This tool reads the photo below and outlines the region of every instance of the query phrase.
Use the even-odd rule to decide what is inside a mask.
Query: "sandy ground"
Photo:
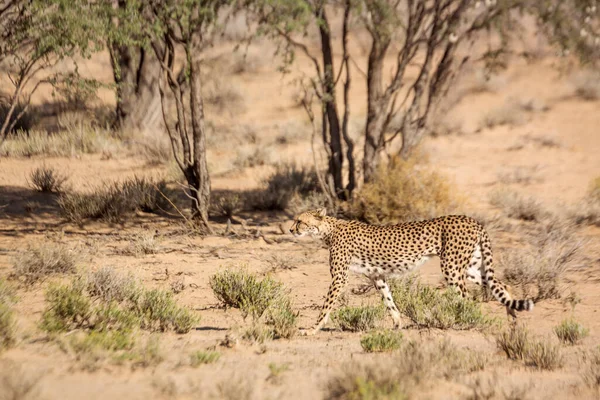
[[[19,345],[0,355],[0,376],[13,376],[11,383],[35,382],[32,394],[16,398],[69,399],[223,398],[231,388],[236,394],[229,398],[242,398],[246,392],[259,399],[322,399],[328,379],[349,361],[386,360],[391,355],[363,353],[359,343],[360,334],[335,331],[331,326],[316,336],[273,341],[261,346],[242,342],[233,348],[218,347],[223,356],[217,363],[193,368],[186,362],[191,352],[215,346],[228,335],[237,335],[245,323],[237,310],[222,310],[208,285],[210,275],[227,266],[246,265],[251,271],[266,272],[277,258],[286,260],[293,269],[274,271],[273,276],[290,288],[294,304],[300,314],[300,327],[309,327],[315,320],[329,284],[327,252],[320,243],[308,238],[295,239],[280,232],[280,223],[286,229],[292,221],[284,213],[244,214],[250,225],[258,228],[268,240],[215,236],[203,238],[182,234],[173,218],[140,215],[119,226],[91,222],[82,228],[65,223],[58,218],[53,196],[38,194],[29,189],[26,178],[31,170],[45,163],[69,174],[71,186],[79,191],[128,176],[164,174],[166,167],[149,167],[142,158],[126,157],[104,160],[99,154],[72,158],[0,159],[0,205],[7,205],[0,213],[0,277],[10,274],[13,257],[28,245],[56,241],[83,254],[83,268],[95,270],[106,265],[135,274],[145,286],[167,288],[174,279],[183,279],[186,289],[175,297],[179,302],[196,310],[202,318],[200,325],[186,335],[160,334],[160,346],[165,359],[157,367],[139,368],[107,362],[91,373],[74,356],[64,352],[37,328],[44,305],[45,284],[18,291]],[[592,178],[600,175],[600,103],[577,100],[567,77],[559,74],[551,61],[541,61],[534,64],[516,64],[502,75],[501,85],[492,91],[465,95],[451,113],[460,125],[460,134],[425,139],[423,146],[432,166],[451,180],[457,193],[467,198],[466,213],[489,212],[488,198],[491,191],[503,185],[502,177],[521,169],[536,177],[529,184],[509,183],[510,188],[537,197],[547,208],[557,211],[575,205],[583,197]],[[496,348],[493,333],[405,329],[405,336],[429,342],[446,337],[459,348],[474,350],[489,357],[485,370],[470,374],[451,382],[436,380],[427,383],[418,398],[450,399],[467,397],[477,376],[497,387],[496,399],[514,388],[526,388],[526,399],[571,398],[599,398],[582,384],[580,354],[600,344],[600,263],[599,228],[582,228],[577,235],[586,240],[584,265],[567,272],[565,284],[582,299],[573,316],[590,329],[590,335],[579,346],[563,347],[564,366],[550,373],[507,360]],[[308,163],[312,158],[308,140],[310,133],[300,108],[293,106],[293,89],[264,64],[254,72],[231,77],[231,83],[240,89],[248,107],[239,115],[219,116],[218,120],[240,125],[252,125],[267,138],[277,135],[281,126],[293,122],[307,131],[296,144],[271,145],[275,161],[298,159]],[[572,313],[562,300],[549,300],[538,303],[534,312],[520,315],[518,319],[537,335],[552,337],[552,327]],[[514,126],[481,127],[481,119],[507,102],[532,100],[545,105],[545,111],[529,112]],[[265,169],[257,168],[212,177],[213,189],[237,190],[257,187]],[[155,255],[125,256],[119,252],[140,233],[157,230],[161,251]],[[496,253],[501,253],[526,241],[517,235],[492,230]],[[437,286],[441,280],[438,261],[432,260],[419,271],[423,281]],[[372,292],[365,296],[349,295],[350,304],[378,303],[378,295]],[[504,320],[504,311],[497,302],[484,303],[484,311]],[[269,363],[290,366],[277,380],[270,377]],[[211,153],[215,163],[235,156],[235,152],[220,149]],[[91,62],[90,71],[106,71],[106,64]],[[354,275],[347,292],[364,282]],[[32,212],[24,212],[24,205],[33,202],[40,203]],[[353,102],[362,105],[361,93],[354,93]],[[540,138],[552,139],[553,147],[541,144]],[[215,230],[222,231],[225,225],[215,222]]]

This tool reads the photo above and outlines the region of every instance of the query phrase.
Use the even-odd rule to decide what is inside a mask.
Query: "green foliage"
[[[337,327],[342,330],[355,332],[362,331],[366,331],[375,328],[378,323],[383,319],[385,311],[384,306],[367,306],[353,307],[345,306],[335,311],[332,315],[332,320]]]
[[[220,353],[213,351],[196,351],[190,355],[190,365],[194,368],[204,364],[210,364],[218,361],[221,355]]]
[[[149,178],[137,176],[131,179],[102,186],[91,193],[78,193],[72,192],[61,195],[58,201],[63,216],[69,221],[81,224],[84,220],[90,218],[99,219],[109,222],[119,222],[136,211],[153,212],[169,209],[170,205],[163,195],[169,193],[165,180],[155,181]]]
[[[398,332],[386,330],[387,331],[378,331],[366,334],[361,337],[360,343],[363,349],[367,352],[385,352],[399,349],[402,343],[403,336],[401,332]]]
[[[75,272],[76,268],[76,257],[74,251],[59,245],[49,244],[44,244],[38,247],[29,247],[14,258],[12,276],[17,278],[27,285],[30,285],[40,281],[52,275],[59,274],[70,274]]]
[[[568,344],[574,345],[580,342],[584,338],[588,336],[589,330],[577,322],[572,318],[564,320],[554,328],[554,332],[561,342]]]
[[[414,157],[410,161],[395,160],[388,166],[381,166],[372,182],[366,183],[350,204],[348,212],[352,217],[371,223],[395,223],[430,218],[449,213],[457,207],[458,200],[452,196],[450,187],[447,183],[447,179],[432,170],[417,165]]]
[[[210,286],[218,300],[227,306],[240,309],[245,319],[250,314],[254,320],[261,317],[267,309],[283,292],[283,285],[269,277],[260,280],[256,275],[249,273],[244,269],[238,269],[228,268],[210,277]]]
[[[443,291],[421,284],[414,277],[390,283],[394,301],[401,312],[419,327],[430,328],[463,330],[468,329],[481,329],[491,325],[494,321],[484,315],[479,304],[473,300],[463,298],[457,290],[450,289]]]
[[[72,329],[88,327],[93,313],[91,299],[85,295],[83,286],[78,280],[69,285],[51,285],[46,292],[46,299],[48,306],[42,314],[41,328],[46,331],[51,332],[64,332]]]
[[[165,331],[171,328],[177,333],[186,333],[190,331],[198,320],[189,309],[180,307],[175,303],[172,292],[154,289],[148,291],[144,291],[135,305],[136,312],[142,317],[141,324],[143,329]]]
[[[288,297],[280,296],[267,310],[265,323],[272,329],[274,338],[280,338],[291,339],[297,332],[298,312],[294,312],[291,301]]]

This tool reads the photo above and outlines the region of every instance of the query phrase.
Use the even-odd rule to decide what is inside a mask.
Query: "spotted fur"
[[[490,241],[487,233],[481,224],[469,217],[462,215],[445,216],[428,220],[385,226],[370,225],[356,221],[348,221],[326,216],[325,209],[301,213],[294,221],[290,231],[297,236],[310,235],[321,237],[330,249],[330,271],[332,278],[327,297],[315,326],[308,334],[313,334],[320,330],[327,321],[334,304],[348,280],[348,270],[367,276],[381,294],[394,322],[395,328],[400,328],[400,314],[393,300],[386,278],[396,275],[401,275],[417,268],[433,256],[439,256],[443,275],[450,286],[458,289],[463,297],[467,296],[465,280],[487,286],[499,302],[506,306],[507,312],[514,317],[515,311],[532,310],[534,305],[532,300],[516,300],[512,298],[505,285],[494,276],[493,259]]]

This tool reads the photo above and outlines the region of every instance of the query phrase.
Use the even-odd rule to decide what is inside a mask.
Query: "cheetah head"
[[[318,236],[324,233],[326,229],[324,218],[326,215],[326,208],[304,212],[296,217],[290,229],[291,233],[298,237],[308,235]]]

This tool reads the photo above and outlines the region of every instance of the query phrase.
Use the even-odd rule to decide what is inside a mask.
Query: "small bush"
[[[558,325],[554,327],[554,331],[560,341],[566,344],[574,345],[580,342],[584,338],[588,336],[589,330],[571,318],[564,320]]]
[[[369,352],[385,352],[399,349],[402,342],[403,335],[399,332],[389,331],[382,331],[380,332],[373,332],[362,336],[360,342],[361,345],[364,351]]]
[[[105,331],[92,331],[80,335],[76,335],[71,338],[69,343],[75,352],[84,354],[88,353],[92,353],[99,349],[109,351],[116,351],[130,349],[134,346],[134,340],[130,331],[116,330]]]
[[[70,274],[75,272],[76,268],[76,257],[73,251],[62,246],[51,244],[46,244],[38,247],[30,247],[15,257],[13,264],[13,269],[12,276],[20,280],[26,285],[30,285],[43,280],[49,276],[57,274]]]
[[[351,203],[348,211],[351,217],[371,223],[395,223],[430,218],[449,213],[457,207],[459,201],[451,196],[451,187],[447,184],[447,179],[430,169],[417,165],[415,160],[404,161],[396,159],[387,166],[381,166],[373,180],[366,184]]]
[[[500,208],[507,217],[528,221],[541,221],[547,214],[540,203],[532,197],[525,197],[516,192],[505,189],[500,189],[492,192],[490,196],[490,203],[494,206]]]
[[[68,178],[60,173],[55,169],[50,167],[43,166],[37,168],[30,173],[29,180],[29,184],[34,190],[45,193],[58,193],[62,191],[64,183],[66,182]]]
[[[412,278],[390,283],[394,300],[400,311],[403,314],[419,327],[445,329],[481,329],[491,325],[494,321],[484,315],[479,304],[473,300],[463,298],[456,290],[450,289],[443,291],[424,285]]]
[[[157,241],[155,233],[143,233],[134,237],[127,248],[124,249],[123,254],[135,256],[139,256],[151,254],[156,254],[160,252],[160,248]]]
[[[251,342],[256,343],[263,344],[263,343],[274,339],[274,334],[271,328],[260,323],[253,322],[250,326],[245,328],[242,334],[242,338]]]
[[[591,183],[584,199],[575,207],[570,212],[570,217],[578,224],[586,224],[600,226],[600,177],[596,177]]]
[[[496,338],[496,344],[499,350],[503,351],[509,359],[516,360],[524,360],[527,355],[528,348],[530,344],[530,336],[528,330],[524,327],[520,325],[516,325],[509,330],[501,332]]]
[[[524,297],[531,298],[535,301],[560,298],[562,293],[562,282],[565,271],[571,266],[576,259],[580,250],[580,244],[570,238],[552,238],[544,243],[537,243],[535,249],[529,250],[514,250],[502,255],[499,259],[499,265],[503,273],[503,280]]]
[[[342,330],[355,332],[362,331],[367,331],[375,328],[378,323],[384,318],[385,309],[381,306],[367,306],[353,307],[345,306],[332,313],[332,320],[337,327]]]
[[[85,295],[83,285],[79,282],[75,281],[70,285],[53,285],[49,287],[46,293],[46,299],[48,305],[42,316],[41,328],[48,332],[64,332],[73,329],[80,328],[84,328],[90,325],[93,314],[92,306],[90,298]]]
[[[264,183],[266,187],[263,191],[257,192],[252,202],[253,208],[259,210],[285,210],[294,202],[298,202],[302,199],[320,194],[320,188],[316,171],[313,169],[303,167],[299,167],[295,164],[278,164],[274,173],[265,179]]]
[[[142,319],[141,327],[145,329],[165,331],[171,328],[177,333],[186,333],[190,331],[198,320],[188,309],[177,306],[174,300],[172,292],[155,289],[144,291],[136,305],[136,310],[140,315]]]
[[[213,351],[196,351],[190,355],[190,365],[195,368],[203,364],[210,364],[218,361],[221,355],[220,353]]]
[[[88,294],[92,297],[98,298],[107,303],[115,302],[120,303],[130,299],[134,298],[139,290],[133,276],[121,274],[111,267],[102,267],[96,271],[88,274],[86,281]]]
[[[241,210],[243,206],[242,201],[239,195],[230,193],[218,195],[211,195],[211,210],[213,214],[217,214],[229,218],[231,218]]]
[[[177,305],[171,292],[156,289],[148,290],[137,287],[131,278],[126,278],[108,270],[102,270],[88,277],[88,282],[81,278],[77,278],[69,285],[55,285],[50,287],[46,295],[48,305],[42,316],[41,328],[49,332],[62,332],[76,328],[94,331],[121,331],[128,332],[135,327],[153,331],[157,330],[161,331],[172,330],[178,333],[188,333],[199,319],[191,310]]]
[[[550,370],[554,370],[558,368],[562,365],[562,357],[560,353],[560,348],[558,345],[554,344],[547,340],[539,340],[531,343],[527,351],[527,364],[534,366],[539,369]]]
[[[169,193],[165,181],[155,181],[142,177],[135,177],[120,183],[106,184],[91,193],[67,193],[61,196],[58,201],[62,214],[67,220],[80,224],[86,219],[99,219],[109,222],[119,222],[136,211],[155,212],[169,209],[170,203],[162,196]]]
[[[267,309],[265,324],[272,329],[274,338],[280,338],[291,339],[297,332],[297,325],[298,313],[293,310],[291,302],[289,298],[282,296]]]
[[[240,309],[245,319],[249,314],[255,319],[259,319],[272,303],[276,299],[282,294],[283,285],[269,277],[260,280],[256,275],[249,273],[244,269],[235,270],[230,268],[216,274],[210,277],[210,286],[217,299],[227,306]]]
[[[386,399],[401,400],[409,398],[406,390],[395,374],[395,371],[387,366],[379,364],[353,364],[347,366],[338,374],[329,379],[325,391],[326,393],[325,398],[335,400],[381,400]]]

